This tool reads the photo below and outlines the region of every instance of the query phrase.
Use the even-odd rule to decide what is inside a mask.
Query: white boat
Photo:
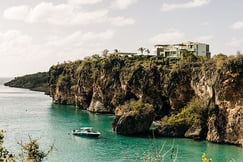
[[[72,130],[72,134],[74,135],[81,136],[96,137],[98,137],[101,133],[99,131],[95,131],[90,127],[83,127],[81,128],[76,130]]]

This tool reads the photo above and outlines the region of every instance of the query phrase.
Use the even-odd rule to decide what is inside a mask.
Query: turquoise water
[[[128,137],[117,135],[111,130],[111,124],[114,116],[110,115],[95,114],[80,110],[72,106],[56,105],[51,103],[51,98],[39,92],[35,92],[23,89],[5,87],[1,84],[7,79],[0,79],[0,129],[6,130],[6,137],[4,145],[11,151],[16,153],[19,149],[16,143],[21,140],[28,141],[28,134],[33,138],[38,138],[41,148],[46,150],[53,142],[56,148],[45,161],[58,162],[102,162],[141,161],[152,152],[159,152],[161,149],[161,155],[168,151],[165,161],[171,161],[171,154],[173,159],[177,151],[177,162],[186,162],[190,161],[197,162],[201,162],[201,156],[204,151],[214,162],[228,162],[232,159],[238,162],[243,162],[243,149],[235,146],[215,144],[204,141],[195,141],[188,139],[158,138],[160,139],[144,138]],[[97,139],[77,137],[70,134],[70,130],[89,125],[102,132],[101,136]],[[173,146],[174,153],[170,150]]]

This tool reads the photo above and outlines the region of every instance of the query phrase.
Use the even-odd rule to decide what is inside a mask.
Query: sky
[[[96,54],[102,54],[105,48],[111,51],[117,49],[122,52],[138,52],[137,49],[141,47],[150,49],[152,55],[153,53],[155,44],[172,44],[190,41],[205,43],[209,44],[212,55],[223,53],[229,55],[236,54],[237,51],[243,51],[243,0],[141,0],[0,0],[0,77],[14,77],[44,71],[48,71],[51,66],[66,61],[72,61]]]

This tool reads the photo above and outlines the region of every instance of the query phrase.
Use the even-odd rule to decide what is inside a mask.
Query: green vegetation
[[[48,78],[49,76],[47,72],[41,72],[33,74],[17,77],[12,80],[11,81],[4,84],[6,86],[21,88],[23,88],[32,89],[30,90],[45,92],[47,94],[49,94]]]
[[[148,55],[150,52],[150,50],[143,47],[141,47],[137,50],[143,55],[145,51]]]
[[[202,157],[202,161],[205,162],[212,162],[212,159],[208,159],[205,152],[204,154],[203,152]]]
[[[223,54],[219,54],[217,55],[216,55],[212,58],[214,59],[217,70],[221,69],[222,68],[224,63],[227,58],[227,56]]]
[[[205,115],[206,109],[207,107],[206,102],[198,98],[193,98],[179,113],[171,114],[168,118],[168,116],[163,117],[162,120],[162,124],[171,125],[178,125],[183,124],[187,125],[198,124],[205,124],[206,122],[207,117]]]
[[[4,146],[3,148],[4,136],[4,131],[2,130],[0,130],[0,162],[6,162],[4,161],[10,162],[14,162],[15,160],[14,161],[14,156],[11,154],[9,152]]]
[[[4,146],[3,148],[4,137],[4,133],[6,133],[2,130],[0,130],[0,162],[14,162],[18,161],[27,162],[42,162],[53,150],[54,149],[54,145],[51,145],[49,149],[45,154],[45,152],[40,150],[39,147],[39,145],[36,139],[32,139],[29,135],[29,142],[27,143],[23,143],[22,141],[18,143],[21,147],[21,152],[19,156],[16,156],[10,153],[9,152]]]
[[[66,74],[63,74],[59,75],[57,82],[57,86],[63,88],[61,87],[66,87],[70,88],[71,84],[70,83],[70,75]]]
[[[153,146],[152,146],[150,151],[150,149],[146,152],[144,154],[142,158],[143,161],[148,162],[164,162],[168,160],[168,161],[175,162],[178,160],[178,147],[177,145],[176,150],[173,144],[169,149],[165,149],[165,143],[162,145],[163,146],[158,148]]]
[[[154,111],[152,105],[148,103],[144,103],[140,100],[136,101],[135,100],[131,100],[131,101],[126,102],[124,105],[120,106],[119,112],[115,112],[121,114],[131,111],[135,112],[134,113],[134,115],[143,115],[148,114]]]
[[[45,152],[40,150],[39,148],[39,144],[37,143],[37,139],[32,139],[29,135],[29,142],[25,144],[22,141],[18,143],[21,147],[21,151],[22,151],[20,155],[20,158],[24,160],[21,161],[32,162],[41,162],[51,153],[54,148],[54,145],[50,146],[49,150],[45,153]]]

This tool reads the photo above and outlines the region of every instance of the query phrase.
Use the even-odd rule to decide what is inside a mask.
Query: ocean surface
[[[73,106],[69,106],[53,104],[50,97],[40,92],[35,92],[24,89],[12,88],[3,86],[3,83],[11,79],[0,78],[0,129],[6,130],[4,146],[9,150],[17,155],[20,149],[17,143],[20,141],[27,142],[30,136],[38,141],[42,150],[47,150],[50,145],[54,144],[56,149],[51,153],[45,161],[56,162],[111,162],[144,161],[149,158],[159,156],[164,156],[166,162],[176,158],[178,162],[201,162],[201,155],[204,153],[215,162],[229,162],[230,160],[238,162],[243,162],[243,149],[232,145],[228,145],[216,144],[204,141],[194,141],[189,139],[163,138],[154,139],[149,137],[128,137],[115,134],[112,130],[111,126],[114,116],[110,115],[98,114],[92,113],[78,109]],[[86,126],[93,127],[102,133],[98,139],[90,138],[77,137],[70,134],[71,130]]]

